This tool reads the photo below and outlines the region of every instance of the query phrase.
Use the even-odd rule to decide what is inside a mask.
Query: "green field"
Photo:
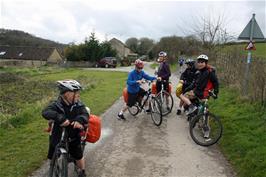
[[[252,56],[255,57],[253,56],[266,59],[266,43],[255,43],[255,46],[256,50],[252,50]],[[235,45],[228,45],[222,50],[226,50],[225,51],[231,48],[238,48],[241,52],[242,54],[247,56],[248,50],[245,50],[245,48],[247,44],[239,44]]]
[[[0,120],[0,155],[0,177],[23,177],[28,175],[34,170],[38,168],[46,157],[48,146],[48,134],[43,131],[47,126],[47,121],[41,117],[41,111],[50,100],[57,98],[56,80],[67,79],[76,79],[81,82],[84,87],[81,96],[82,101],[90,108],[92,113],[98,115],[102,113],[109,107],[121,96],[122,89],[125,85],[125,81],[127,77],[127,73],[115,72],[101,72],[75,69],[45,68],[26,69],[0,68],[0,105],[1,109]]]
[[[266,109],[259,104],[251,104],[246,100],[241,100],[239,96],[235,90],[228,89],[222,88],[219,95],[219,99],[210,101],[210,110],[221,118],[224,127],[224,131],[223,136],[219,144],[223,153],[227,158],[233,166],[239,177],[265,177],[266,171]]]

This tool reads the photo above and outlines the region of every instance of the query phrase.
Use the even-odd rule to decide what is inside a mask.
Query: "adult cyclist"
[[[165,91],[169,92],[169,79],[171,75],[170,67],[166,61],[167,61],[167,53],[163,51],[162,51],[158,54],[159,58],[158,60],[160,64],[158,70],[157,74],[158,78],[156,83],[156,87],[157,93],[161,91],[162,87],[162,83]],[[170,110],[169,106],[167,106],[167,109]]]
[[[128,108],[128,107],[132,107],[138,101],[140,103],[146,92],[145,90],[140,87],[140,86],[143,82],[143,79],[152,81],[157,79],[154,77],[150,76],[143,71],[144,65],[143,61],[142,61],[139,59],[138,58],[135,62],[135,69],[130,72],[128,76],[127,83],[128,101],[126,104],[119,113],[118,115],[118,119],[122,119],[125,120],[125,118],[123,114]],[[147,112],[149,111],[148,109]]]
[[[84,104],[80,100],[80,95],[81,85],[75,80],[63,80],[61,81],[57,81],[58,86],[60,94],[56,101],[54,101],[47,106],[42,112],[42,116],[46,119],[53,122],[53,126],[51,134],[49,138],[49,142],[48,159],[52,159],[56,146],[59,142],[61,137],[62,131],[62,127],[66,127],[66,131],[68,132],[69,137],[71,140],[69,143],[69,152],[71,156],[75,159],[78,167],[79,167],[79,172],[78,170],[79,177],[86,177],[85,170],[85,161],[83,156],[83,152],[81,147],[81,143],[80,130],[85,128],[83,127],[88,124],[88,120],[89,114],[86,109]]]

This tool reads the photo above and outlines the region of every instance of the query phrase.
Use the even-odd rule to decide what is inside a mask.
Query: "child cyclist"
[[[76,161],[77,165],[79,168],[79,177],[86,177],[85,170],[85,161],[83,156],[83,152],[81,147],[81,143],[80,130],[85,128],[83,127],[88,124],[88,120],[89,114],[86,109],[84,104],[80,102],[80,95],[79,91],[81,90],[81,85],[77,81],[73,80],[63,80],[61,81],[57,81],[58,86],[60,93],[58,99],[50,104],[43,110],[42,115],[44,118],[50,121],[53,121],[53,126],[49,142],[48,159],[52,159],[56,146],[59,142],[61,137],[62,131],[62,127],[66,127],[66,131],[68,132],[69,137],[71,140],[69,143],[69,152]]]
[[[118,114],[118,119],[122,119],[125,120],[125,118],[123,114],[128,108],[128,107],[132,107],[137,101],[140,102],[146,92],[139,86],[142,84],[143,80],[144,79],[152,81],[157,79],[154,77],[148,75],[142,70],[144,66],[144,62],[139,59],[138,58],[135,62],[135,69],[129,73],[127,81],[128,103],[127,101],[127,103]],[[147,111],[149,111],[148,109]]]

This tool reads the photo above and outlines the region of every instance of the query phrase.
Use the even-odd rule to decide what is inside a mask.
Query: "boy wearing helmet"
[[[210,72],[209,70],[210,66],[208,64],[208,56],[203,54],[197,57],[197,67],[198,71],[196,73],[197,75],[195,81],[191,85],[186,88],[180,96],[180,98],[185,104],[189,106],[189,109],[187,115],[188,115],[194,112],[197,108],[191,103],[190,99],[192,99],[196,96],[201,99],[205,98],[207,95],[205,94],[206,90],[207,89],[205,89],[207,85],[209,80],[212,82],[213,86],[214,94],[217,95],[219,90],[219,85],[218,80],[214,71]],[[189,92],[185,95],[187,96],[183,95],[187,92]]]
[[[139,86],[143,83],[143,79],[149,80],[151,81],[157,79],[154,77],[152,77],[148,75],[142,70],[144,66],[144,62],[139,59],[138,58],[135,62],[135,69],[129,73],[127,81],[128,100],[127,104],[125,105],[119,113],[118,115],[118,119],[122,119],[125,120],[125,118],[123,114],[128,108],[129,107],[133,106],[137,101],[139,101],[138,99],[143,97],[145,94],[145,90],[144,90]]]
[[[81,85],[77,81],[73,80],[63,80],[61,81],[57,81],[58,86],[60,93],[58,99],[47,106],[42,112],[42,116],[46,119],[53,122],[53,126],[49,142],[48,159],[52,159],[56,145],[59,143],[61,137],[62,131],[62,127],[66,127],[66,131],[68,132],[69,137],[71,140],[69,143],[69,152],[76,161],[77,165],[80,169],[79,174],[80,177],[86,176],[85,173],[85,161],[83,156],[83,152],[81,148],[81,143],[80,130],[85,128],[83,127],[88,124],[88,120],[89,114],[86,109],[84,104],[80,100],[80,95],[79,91],[81,90]]]
[[[195,74],[197,70],[195,66],[195,61],[192,59],[187,59],[185,63],[187,66],[187,67],[183,73],[181,74],[180,78],[180,82],[184,83],[183,84],[182,91],[183,91],[194,82],[196,75],[197,74]],[[181,113],[181,109],[183,105],[184,102],[181,99],[178,110],[177,111],[177,115],[180,115]]]

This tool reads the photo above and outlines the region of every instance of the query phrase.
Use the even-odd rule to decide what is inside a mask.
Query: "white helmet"
[[[197,59],[198,61],[200,59],[208,61],[208,56],[204,54],[202,54],[198,56]]]
[[[75,91],[81,90],[82,88],[80,84],[80,83],[75,80],[60,80],[62,81],[57,81],[58,87],[61,94],[62,94],[68,91],[74,92]]]
[[[167,55],[167,53],[163,51],[162,51],[157,55],[160,57],[166,57]]]

